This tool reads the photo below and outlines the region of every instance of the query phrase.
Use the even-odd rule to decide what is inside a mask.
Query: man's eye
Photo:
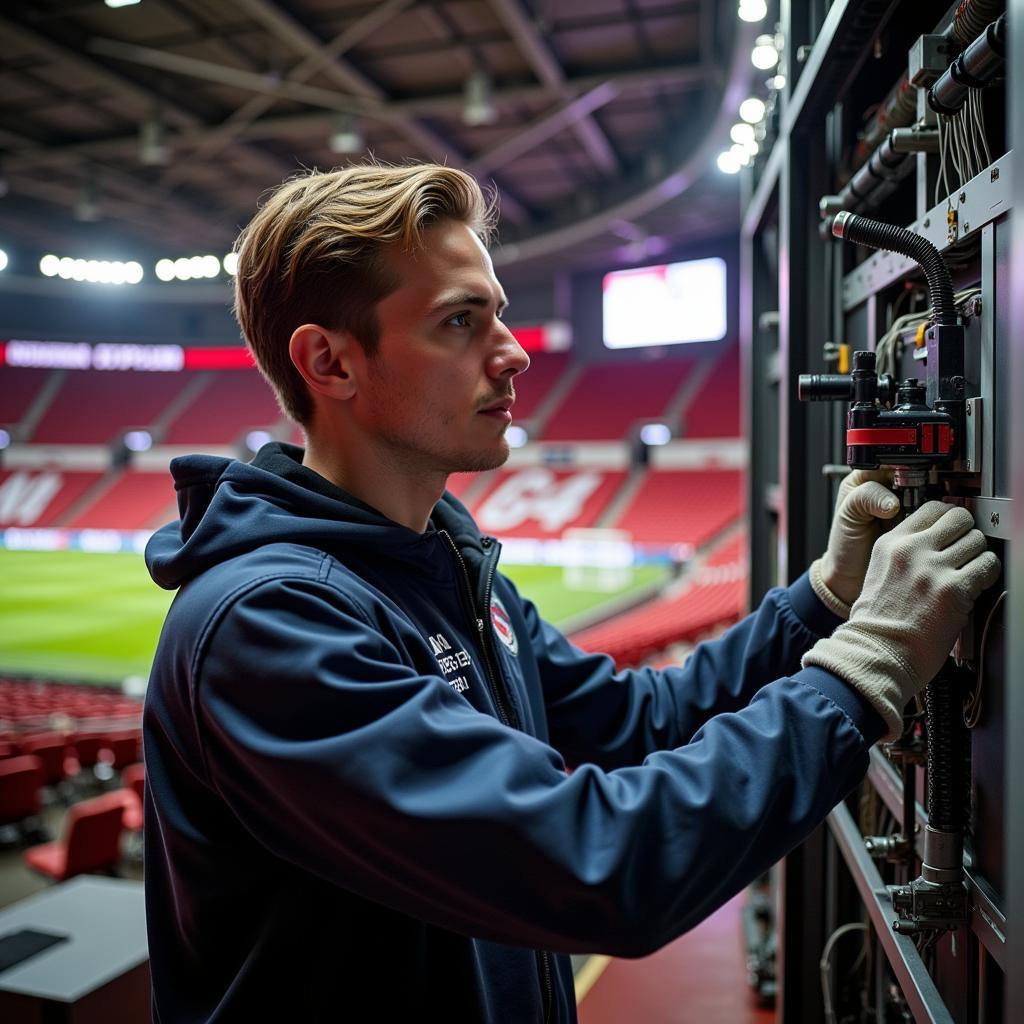
[[[467,312],[462,312],[455,315],[448,320],[448,324],[459,327],[466,327],[470,326],[470,314]]]

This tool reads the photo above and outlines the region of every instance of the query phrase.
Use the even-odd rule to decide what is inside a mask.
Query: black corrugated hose
[[[927,783],[928,823],[931,828],[942,832],[960,833],[964,826],[964,750],[965,728],[962,716],[962,701],[956,691],[956,681],[953,672],[946,668],[924,689],[927,729]]]
[[[967,47],[984,29],[987,25],[1005,11],[1005,0],[964,0],[960,4],[953,21],[946,32],[963,48]]]
[[[937,248],[925,238],[901,227],[872,220],[859,215],[843,211],[835,215],[832,224],[832,232],[834,236],[870,247],[899,253],[917,262],[925,274],[928,286],[934,324],[942,326],[952,326],[957,324],[953,284],[948,270]]]

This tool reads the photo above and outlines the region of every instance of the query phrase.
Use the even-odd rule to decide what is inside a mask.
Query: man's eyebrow
[[[485,296],[474,293],[462,292],[445,295],[429,309],[427,315],[431,316],[452,307],[466,305],[482,308],[490,307],[491,299]],[[503,295],[498,307],[499,313],[508,307],[509,302]]]

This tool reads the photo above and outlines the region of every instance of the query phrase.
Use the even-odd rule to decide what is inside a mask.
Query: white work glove
[[[861,594],[852,607],[849,621],[839,626],[831,637],[819,641],[804,657],[802,665],[821,667],[846,681],[880,712],[888,727],[887,741],[898,738],[902,730],[902,708],[938,673],[980,593],[997,581],[1001,566],[995,555],[987,551],[984,535],[973,527],[973,518],[966,509],[932,500],[876,541]]]
[[[873,545],[884,529],[881,520],[893,519],[900,510],[899,500],[885,484],[892,483],[892,469],[866,470],[857,469],[844,478],[839,488],[826,553],[810,565],[809,581],[821,601],[838,616],[845,619],[849,617],[851,606],[861,592]]]

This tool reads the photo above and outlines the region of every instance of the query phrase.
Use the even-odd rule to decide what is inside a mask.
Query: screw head
[[[962,203],[966,200],[966,192],[962,190],[958,197],[958,201]]]
[[[990,516],[990,521],[991,525],[996,526],[1000,523],[1000,514],[996,512],[992,512]]]

